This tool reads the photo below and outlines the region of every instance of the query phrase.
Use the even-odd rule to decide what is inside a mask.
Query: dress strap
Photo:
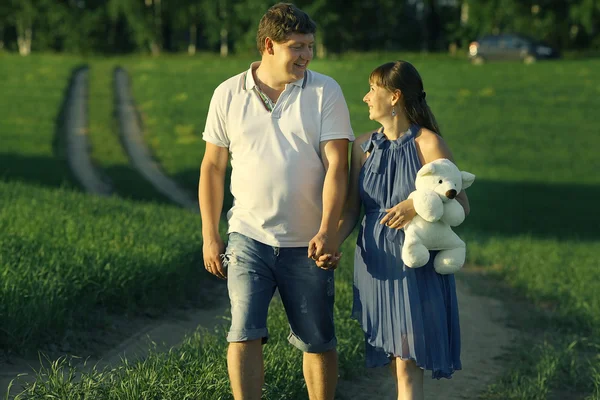
[[[374,132],[370,134],[370,138],[361,145],[361,149],[362,149],[364,153],[371,152],[372,150],[373,145],[373,141],[375,138],[378,132]]]
[[[387,140],[383,133],[379,132],[373,132],[370,137],[361,147],[365,153],[369,152],[371,153],[369,157],[370,163],[369,170],[373,173],[379,174],[383,173],[382,162],[383,151]]]

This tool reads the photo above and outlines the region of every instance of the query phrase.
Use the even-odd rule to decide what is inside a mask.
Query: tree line
[[[218,52],[224,56],[232,52],[242,53],[256,50],[255,33],[259,19],[274,1],[258,0],[0,0],[0,50],[17,51],[24,56],[34,51],[112,54],[138,52],[186,52],[193,54],[197,51]],[[406,50],[440,51],[453,47],[464,47],[478,36],[491,33],[518,32],[546,42],[560,49],[600,49],[600,0],[306,0],[297,0],[295,4],[309,13],[318,24],[317,41],[317,55],[349,51]]]

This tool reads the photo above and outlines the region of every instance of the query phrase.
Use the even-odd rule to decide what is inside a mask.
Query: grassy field
[[[38,188],[29,184],[0,182],[0,229],[3,233],[0,237],[0,316],[1,320],[0,345],[2,349],[25,349],[54,341],[59,343],[76,341],[74,329],[98,329],[105,323],[103,311],[124,314],[151,308],[160,310],[174,304],[180,304],[194,296],[204,273],[198,268],[201,264],[199,222],[196,216],[175,207],[136,203],[116,198],[106,199],[74,192],[70,190]]]
[[[68,170],[62,133],[64,98],[73,70],[89,64],[75,57],[39,56],[28,58],[2,56],[0,64],[0,144],[0,353],[34,350],[50,343],[69,346],[76,344],[78,329],[93,330],[110,324],[106,317],[111,313],[128,314],[152,309],[159,310],[198,297],[197,292],[207,274],[200,267],[200,225],[198,217],[171,205],[159,205],[162,199],[131,169],[120,145],[112,113],[111,65],[99,60],[92,70],[89,103],[89,120],[94,159],[104,173],[111,178],[119,195],[145,201],[144,204],[115,198],[105,199],[80,193]]]
[[[594,154],[600,143],[593,114],[600,105],[600,60],[572,60],[531,65],[503,63],[474,67],[461,60],[435,56],[405,55],[418,67],[424,79],[427,98],[460,167],[477,175],[477,180],[469,192],[473,212],[459,232],[469,245],[469,261],[510,286],[507,295],[534,305],[525,319],[515,313],[515,324],[526,330],[509,358],[512,369],[483,396],[487,399],[509,399],[600,398],[600,269],[596,254],[600,244],[600,220],[593,203],[600,191],[600,176],[594,172],[600,165]],[[204,146],[201,137],[210,95],[220,81],[248,67],[250,59],[223,60],[212,56],[195,57],[129,58],[118,60],[132,75],[133,89],[151,147],[165,170],[183,185],[194,190]],[[27,388],[26,398],[38,398],[68,389],[74,398],[140,398],[135,395],[151,389],[154,397],[228,398],[224,358],[225,344],[219,333],[202,339],[199,335],[190,338],[183,347],[168,354],[155,354],[144,362],[126,364],[116,370],[96,372],[79,383],[61,381],[58,370],[44,370],[39,380],[47,383]],[[362,99],[368,88],[367,78],[372,68],[398,55],[353,55],[341,59],[313,62],[312,69],[334,76],[343,88],[357,135],[374,128]],[[282,307],[275,303],[269,321],[273,341],[267,348],[267,399],[293,399],[305,396],[296,352],[290,352],[284,340],[287,330]],[[346,257],[336,277],[337,318],[342,366],[348,377],[360,369],[353,366],[362,356],[361,333],[349,317],[351,294],[351,257]],[[71,196],[73,206],[64,206],[63,218],[75,218],[77,206],[87,213],[88,197],[65,192],[35,192],[36,196],[61,198]],[[13,215],[34,188],[9,183],[6,190],[17,192]],[[0,214],[0,224],[30,236],[26,222]],[[173,231],[174,241],[187,250],[198,250],[196,237]],[[107,165],[109,155],[93,153],[99,164]],[[108,220],[89,219],[90,223],[110,228]],[[351,239],[343,246],[346,256],[354,251]],[[127,251],[136,255],[126,261],[138,263],[135,243]],[[185,227],[185,223],[174,220],[168,223],[175,228]],[[46,227],[37,226],[39,238],[45,238]],[[15,145],[15,155],[32,151]],[[137,300],[123,291],[121,301]],[[132,218],[136,203],[126,203]],[[47,257],[63,260],[59,250]],[[6,128],[0,128],[0,138],[10,134]],[[103,207],[117,207],[117,203],[101,203]]]
[[[165,203],[169,201],[159,193],[147,182],[141,176],[129,163],[128,157],[122,145],[120,128],[118,124],[115,97],[114,69],[119,65],[116,59],[91,59],[89,63],[88,127],[88,133],[90,140],[92,158],[97,166],[101,168],[104,174],[110,181],[116,193],[123,197],[144,201],[161,202]]]
[[[61,126],[65,95],[72,70],[82,65],[81,59],[74,57],[55,57],[35,56],[24,58],[19,58],[0,54],[0,179],[20,180],[46,186],[73,185],[72,178],[59,144],[60,137],[59,132]]]

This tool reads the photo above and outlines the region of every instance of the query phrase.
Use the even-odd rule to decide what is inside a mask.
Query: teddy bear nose
[[[448,190],[445,194],[449,199],[454,199],[456,197],[457,193],[458,192],[454,189],[450,189],[452,190]]]

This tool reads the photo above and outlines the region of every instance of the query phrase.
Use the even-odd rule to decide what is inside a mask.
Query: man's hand
[[[417,214],[413,206],[413,199],[408,199],[399,203],[395,206],[389,209],[386,209],[387,214],[381,219],[380,224],[384,224],[390,228],[397,229],[401,229],[413,219]]]
[[[212,238],[204,241],[203,246],[203,257],[205,269],[212,274],[216,276],[221,279],[226,279],[226,272],[223,266],[223,261],[221,257],[225,249],[225,245],[222,239],[218,235],[216,238]]]
[[[315,261],[318,267],[327,270],[331,270],[329,269],[335,270],[339,266],[339,262],[343,254],[344,253],[340,253],[336,252],[333,254],[324,254]]]
[[[335,242],[335,238],[332,238],[329,233],[320,231],[310,240],[308,248],[308,257],[313,259],[320,268],[329,269],[337,267],[337,262],[339,258],[335,262],[335,255],[337,254]],[[334,258],[330,260],[323,260],[319,266],[319,260],[324,254]]]

